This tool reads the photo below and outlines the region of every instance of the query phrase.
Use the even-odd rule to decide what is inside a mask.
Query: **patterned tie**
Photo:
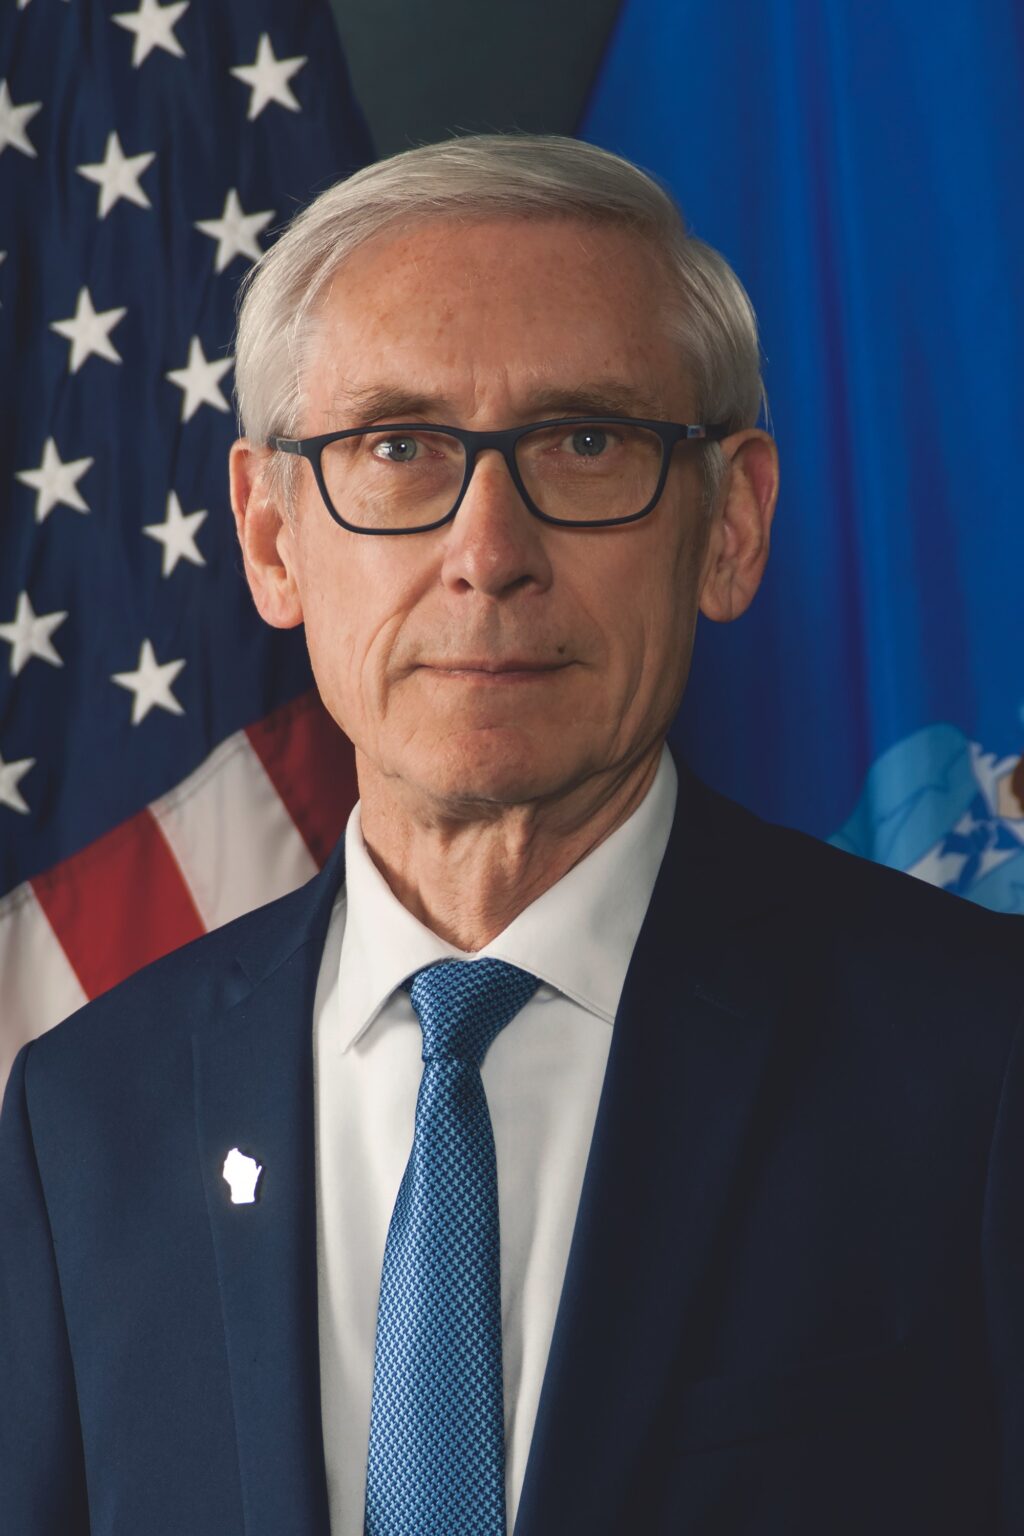
[[[413,1146],[392,1215],[384,1256],[378,1313],[366,1500],[365,1536],[504,1536],[506,1527],[499,1231],[495,1153],[490,1116],[479,1068],[492,1041],[535,992],[539,979],[507,963],[487,958],[471,962],[444,961],[420,971],[406,984],[423,1030],[423,1072],[417,1102]]]

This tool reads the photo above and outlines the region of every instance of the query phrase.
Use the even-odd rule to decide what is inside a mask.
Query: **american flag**
[[[323,861],[355,796],[350,748],[316,702],[301,634],[270,632],[255,615],[240,568],[227,496],[226,455],[233,436],[231,340],[237,282],[275,232],[314,193],[372,158],[367,131],[352,94],[326,0],[6,0],[0,39],[0,370],[5,396],[0,437],[0,1085],[18,1047],[150,959],[307,879]]]

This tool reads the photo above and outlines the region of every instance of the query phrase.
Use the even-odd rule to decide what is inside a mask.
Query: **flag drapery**
[[[0,563],[0,1081],[18,1046],[147,960],[301,881],[321,863],[356,795],[349,748],[314,698],[301,632],[274,633],[256,617],[241,570],[227,498],[227,449],[234,435],[231,343],[237,282],[282,224],[315,193],[372,157],[367,130],[352,95],[327,0],[20,0],[5,7],[0,37]]]
[[[724,251],[750,292],[761,323],[772,418],[782,457],[782,490],[768,577],[751,613],[733,627],[702,626],[688,695],[672,736],[710,782],[761,812],[1001,910],[1024,912],[1024,521],[1016,459],[1021,434],[1019,377],[1024,335],[1019,289],[1024,263],[1024,63],[1019,6],[1008,0],[978,6],[897,0],[879,8],[850,0],[720,0],[624,0],[580,133],[660,174],[678,198],[695,233]]]

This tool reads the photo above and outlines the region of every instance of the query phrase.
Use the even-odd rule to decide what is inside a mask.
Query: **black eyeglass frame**
[[[681,442],[716,443],[733,430],[726,424],[709,425],[667,422],[615,415],[591,415],[549,419],[499,431],[477,431],[431,422],[406,422],[373,424],[300,439],[273,436],[266,439],[269,448],[305,458],[311,465],[324,504],[334,521],[346,530],[369,536],[396,536],[432,531],[453,521],[469,488],[479,452],[492,448],[501,453],[517,491],[532,516],[551,525],[570,528],[604,528],[633,523],[648,515],[656,506],[665,488],[673,449]],[[538,430],[554,427],[624,425],[643,427],[654,432],[662,441],[662,464],[656,488],[648,503],[638,512],[617,518],[585,520],[555,518],[543,512],[531,498],[520,475],[514,452],[520,439]],[[450,513],[432,523],[402,528],[368,528],[349,523],[332,504],[322,471],[322,450],[331,443],[351,437],[372,434],[390,435],[427,431],[443,433],[461,442],[466,456],[464,480]]]

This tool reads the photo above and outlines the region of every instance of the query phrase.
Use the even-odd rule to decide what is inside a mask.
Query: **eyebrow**
[[[620,380],[603,380],[583,385],[548,389],[528,397],[524,421],[564,416],[633,416],[651,419],[664,419],[664,406]],[[454,413],[449,399],[445,396],[414,393],[404,388],[385,385],[374,385],[347,392],[335,398],[333,414],[355,425],[416,418],[453,424],[449,419]]]
[[[609,380],[569,390],[553,390],[531,398],[531,409],[546,414],[563,415],[621,415],[664,419],[665,406],[621,382]]]

